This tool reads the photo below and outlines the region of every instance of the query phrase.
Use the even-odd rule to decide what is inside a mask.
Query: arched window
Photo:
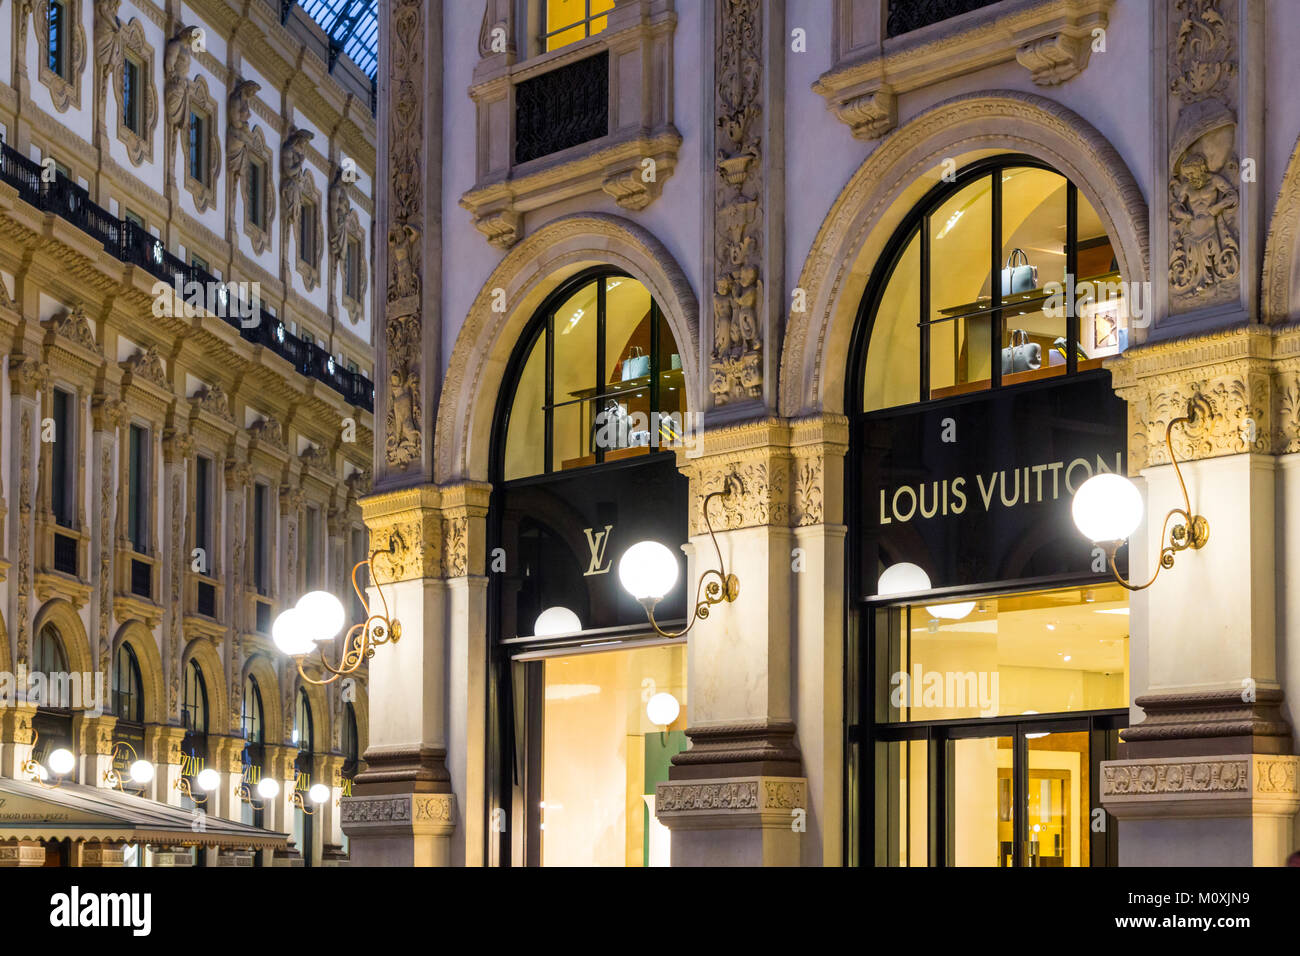
[[[311,708],[305,690],[300,688],[297,695],[294,726],[292,734],[292,741],[298,748],[300,752],[313,752],[313,730]]]
[[[254,676],[250,673],[244,680],[241,715],[241,730],[243,738],[250,744],[264,744],[263,702],[258,684]]]
[[[142,680],[137,657],[131,645],[125,641],[120,644],[115,656],[113,674],[113,707],[115,715],[121,720],[143,723],[143,709]]]
[[[508,480],[567,470],[646,454],[680,438],[686,405],[681,358],[667,322],[646,287],[628,275],[602,267],[584,272],[568,281],[547,299],[521,339],[529,344],[519,353],[507,382],[505,446],[498,458],[499,477]]]
[[[208,719],[208,698],[204,679],[197,661],[191,659],[186,666],[184,672],[182,707],[182,722],[185,729],[194,734],[203,735],[207,733]]]
[[[56,673],[65,674],[69,672],[68,660],[60,633],[53,624],[46,624],[39,630],[33,651],[32,664],[33,672],[47,675]]]
[[[891,240],[864,300],[859,334],[870,338],[864,355],[859,347],[860,409],[867,412],[1088,370],[1127,347],[1129,299],[1118,271],[1115,252],[1096,211],[1070,180],[1027,156],[1003,156],[973,164],[930,192]]]

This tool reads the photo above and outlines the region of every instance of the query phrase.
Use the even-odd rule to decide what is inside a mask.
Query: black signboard
[[[1112,390],[1109,372],[1100,371],[1062,380],[1025,385],[941,402],[865,415],[855,423],[859,452],[860,596],[866,600],[876,595],[880,571],[893,564],[907,561],[923,568],[934,590],[1089,575],[1100,571],[1093,545],[1078,533],[1071,516],[1072,494],[1083,481],[1102,470],[1125,474],[1126,405]],[[1120,573],[1127,571],[1121,551]]]
[[[657,540],[678,556],[679,572],[677,585],[654,610],[658,621],[679,620],[685,616],[686,558],[680,549],[687,539],[688,480],[677,470],[674,454],[659,453],[623,463],[576,470],[509,483],[497,493],[495,534],[487,562],[498,586],[502,639],[532,636],[537,615],[551,607],[565,607],[576,614],[584,631],[621,626],[648,625],[644,609],[620,586],[617,561],[630,546],[642,540]]]

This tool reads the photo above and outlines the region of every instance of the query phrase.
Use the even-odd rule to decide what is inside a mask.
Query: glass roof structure
[[[319,24],[331,40],[331,59],[340,52],[352,59],[368,77],[374,79],[377,67],[377,0],[298,0],[299,4],[309,16]]]

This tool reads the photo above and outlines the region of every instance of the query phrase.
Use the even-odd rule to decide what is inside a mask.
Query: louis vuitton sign
[[[873,596],[881,568],[904,560],[922,566],[936,589],[1101,573],[1091,545],[1076,532],[1069,512],[1074,491],[1094,473],[1125,472],[1126,406],[1111,390],[1109,373],[1100,371],[940,402],[864,415],[855,424],[860,445],[858,495],[862,533],[860,592],[863,599]]]

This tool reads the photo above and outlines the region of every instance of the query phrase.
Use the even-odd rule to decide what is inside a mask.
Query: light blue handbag
[[[1027,255],[1021,248],[1014,248],[1009,255],[1006,266],[1001,272],[1001,295],[1005,297],[1014,294],[1028,292],[1037,288],[1037,267],[1029,264]]]

